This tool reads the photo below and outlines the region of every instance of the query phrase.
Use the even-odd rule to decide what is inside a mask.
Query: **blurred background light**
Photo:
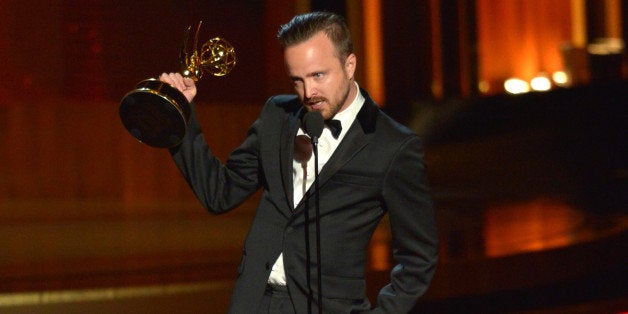
[[[530,83],[532,90],[537,91],[547,91],[551,89],[552,85],[550,79],[544,74],[540,74],[532,79]]]
[[[525,93],[530,91],[530,87],[528,83],[525,81],[521,79],[515,78],[509,78],[511,79],[507,79],[504,83],[504,87],[506,91],[507,92],[511,94],[518,94]]]
[[[562,71],[557,71],[552,74],[552,79],[557,86],[565,86],[569,85],[570,81],[569,77],[566,72]]]

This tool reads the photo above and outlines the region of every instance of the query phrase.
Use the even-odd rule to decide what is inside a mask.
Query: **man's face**
[[[338,58],[332,42],[323,32],[319,32],[307,41],[285,48],[284,53],[285,62],[289,76],[293,82],[295,90],[303,104],[308,111],[319,111],[325,120],[332,118],[335,114],[345,109],[355,97],[357,90],[353,83],[356,61],[355,54],[350,54],[342,63]]]

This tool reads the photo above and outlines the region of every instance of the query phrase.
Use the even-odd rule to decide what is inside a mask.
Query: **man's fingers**
[[[185,91],[189,85],[184,82],[184,80],[183,76],[179,73],[162,73],[159,78],[160,81],[167,83],[173,86],[179,90],[181,91]]]

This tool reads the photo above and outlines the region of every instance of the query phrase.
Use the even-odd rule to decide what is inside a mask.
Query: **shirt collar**
[[[365,101],[364,96],[360,93],[360,88],[357,82],[354,82],[357,91],[356,95],[354,99],[348,107],[344,110],[336,114],[332,119],[339,120],[342,125],[342,130],[338,138],[339,141],[348,130],[353,123],[356,118],[358,113],[362,107]]]

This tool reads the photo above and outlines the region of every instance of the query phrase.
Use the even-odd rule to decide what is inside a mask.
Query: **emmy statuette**
[[[139,82],[134,89],[125,95],[120,104],[119,114],[123,124],[132,136],[141,142],[153,147],[162,148],[169,148],[178,145],[185,135],[190,116],[190,105],[184,95],[176,88],[155,78],[151,78]],[[226,41],[218,37],[211,39],[201,46],[201,50],[197,50],[198,38],[201,22],[199,22],[194,38],[193,49],[191,53],[188,45],[191,26],[188,26],[180,53],[181,74],[198,82],[204,73],[208,72],[215,76],[223,76],[229,73],[236,64],[236,58],[234,48]]]

